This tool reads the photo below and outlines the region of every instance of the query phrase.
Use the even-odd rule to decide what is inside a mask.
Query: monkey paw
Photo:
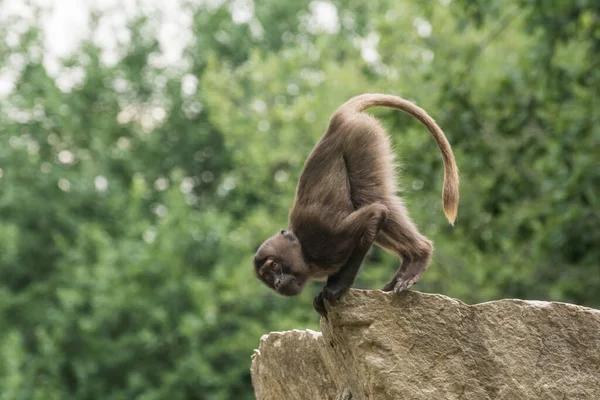
[[[318,313],[323,317],[327,318],[327,313],[322,295],[321,293],[313,299],[313,306],[315,310]]]
[[[324,302],[325,300],[331,305],[337,304],[342,295],[346,293],[348,289],[344,287],[340,286],[325,286],[317,297],[314,298],[313,303],[314,308],[321,316],[326,317],[327,313]]]
[[[326,286],[322,289],[321,294],[324,300],[327,300],[328,303],[332,305],[336,304],[339,301],[343,294],[347,292],[348,288],[336,285],[332,285],[330,286]]]
[[[381,290],[385,292],[389,292],[394,291],[394,288],[397,282],[395,279],[385,285]]]
[[[410,277],[410,278],[406,277],[408,278],[400,278],[396,283],[393,288],[393,292],[398,293],[403,292],[408,290],[415,284],[418,279],[414,277]]]

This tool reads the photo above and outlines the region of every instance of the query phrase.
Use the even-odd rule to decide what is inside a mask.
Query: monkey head
[[[254,270],[258,278],[266,285],[280,294],[286,296],[294,296],[299,294],[302,290],[308,278],[309,272],[309,268],[303,258],[301,245],[298,239],[291,231],[282,230],[266,240],[259,248],[254,257]]]

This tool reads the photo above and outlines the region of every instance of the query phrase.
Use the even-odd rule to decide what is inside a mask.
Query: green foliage
[[[69,85],[49,74],[43,60],[44,39],[37,25],[20,33],[18,43],[0,45],[3,60],[22,60],[13,91],[0,99],[0,355],[0,399],[252,399],[249,372],[250,356],[261,335],[272,330],[319,327],[311,303],[321,285],[312,285],[297,299],[275,297],[252,276],[250,257],[262,240],[285,225],[297,178],[307,154],[325,130],[331,112],[353,94],[378,91],[398,94],[418,102],[439,122],[453,145],[461,173],[461,202],[456,227],[447,226],[440,205],[442,166],[436,145],[422,125],[395,110],[372,110],[388,127],[403,166],[401,181],[408,208],[424,234],[436,242],[435,260],[416,289],[438,292],[472,302],[508,297],[559,300],[600,307],[600,172],[597,159],[600,154],[600,5],[593,1],[547,3],[538,0],[484,1],[335,1],[340,26],[329,31],[313,24],[314,1],[257,1],[250,22],[234,22],[230,10],[237,2],[211,7],[189,6],[194,38],[177,66],[166,67],[155,61],[161,51],[151,16],[140,14],[129,25],[130,42],[119,45],[117,63],[106,63],[93,37],[102,14],[92,19],[90,39],[59,66]],[[373,248],[356,285],[379,289],[399,265],[395,256]],[[2,37],[18,24],[17,19],[0,24]]]

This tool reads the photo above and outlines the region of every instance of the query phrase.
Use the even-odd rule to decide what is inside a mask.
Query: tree
[[[599,306],[599,175],[595,166],[599,147],[598,108],[599,6],[590,1],[550,5],[537,1],[445,2],[390,1],[285,2],[269,0],[253,4],[234,1],[211,6],[185,4],[192,20],[192,40],[175,67],[162,64],[155,17],[142,11],[128,24],[128,39],[117,48],[117,61],[107,62],[94,38],[104,14],[92,17],[90,35],[72,56],[59,62],[58,78],[43,63],[44,44],[38,21],[26,31],[13,30],[17,20],[2,21],[0,35],[23,33],[0,46],[5,70],[17,75],[13,90],[0,100],[0,350],[5,361],[0,368],[0,396],[4,399],[252,398],[249,370],[250,356],[261,334],[274,330],[317,327],[318,321],[311,304],[321,285],[310,285],[298,299],[275,297],[252,276],[250,257],[263,239],[285,226],[298,175],[308,153],[326,128],[331,112],[352,95],[371,90],[403,95],[426,109],[446,132],[455,151],[462,181],[458,221],[454,229],[446,224],[441,208],[442,163],[434,141],[419,123],[394,110],[371,110],[387,125],[403,165],[401,181],[411,215],[436,246],[435,259],[416,289],[444,293],[470,302],[512,297],[559,300]],[[395,256],[373,248],[356,285],[372,289],[381,287],[400,264]],[[329,15],[326,25],[318,18]]]

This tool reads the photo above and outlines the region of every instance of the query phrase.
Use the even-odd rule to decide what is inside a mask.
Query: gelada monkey
[[[371,107],[382,106],[400,110],[414,117],[427,127],[440,149],[444,167],[442,198],[443,210],[449,222],[453,225],[457,214],[459,195],[458,171],[450,145],[441,129],[425,111],[408,101],[395,96],[382,94],[363,94],[350,99],[333,113],[326,132],[307,158],[297,186],[294,204],[290,211],[288,228],[277,233],[261,244],[254,257],[254,269],[257,277],[269,287],[284,296],[299,295],[308,279],[326,280],[326,284],[314,301],[314,307],[321,315],[325,315],[324,299],[334,305],[353,284],[361,263],[372,245],[376,244],[399,255],[402,259],[401,266],[391,281],[383,287],[384,291],[402,292],[407,290],[418,281],[430,262],[433,251],[433,243],[420,233],[409,217],[403,202],[396,194],[397,190],[394,157],[388,136],[379,121],[362,111]]]

